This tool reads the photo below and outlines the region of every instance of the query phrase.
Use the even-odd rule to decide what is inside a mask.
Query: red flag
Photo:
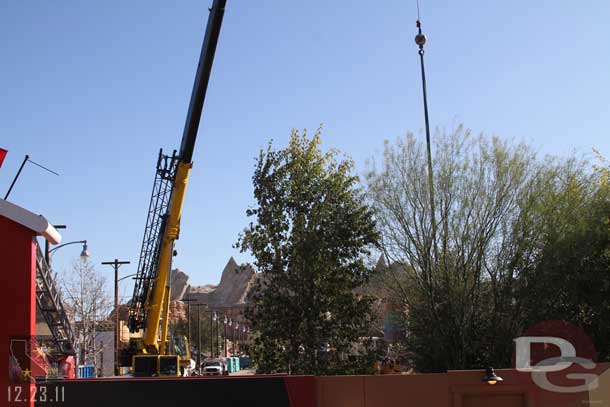
[[[5,158],[8,151],[4,149],[0,148],[0,167],[2,166],[4,159]]]

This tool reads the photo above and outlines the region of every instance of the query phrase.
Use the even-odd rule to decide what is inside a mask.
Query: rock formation
[[[175,324],[179,321],[187,321],[187,307],[185,303],[181,301],[177,300],[172,300],[170,303],[170,317],[169,319],[170,325]]]
[[[245,306],[248,301],[248,293],[256,277],[256,273],[251,265],[238,265],[232,256],[229,260],[222,273],[220,283],[216,285],[192,286],[188,285],[189,277],[185,272],[176,269],[172,271],[171,280],[172,300],[181,300],[184,298],[192,299],[195,303],[207,304],[213,308],[219,309],[238,308]]]
[[[171,300],[179,300],[183,298],[188,289],[189,285],[189,276],[182,271],[178,269],[171,270],[170,280],[171,296]]]

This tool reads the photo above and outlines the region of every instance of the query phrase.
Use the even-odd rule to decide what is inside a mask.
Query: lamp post
[[[214,346],[213,342],[214,334],[214,323],[216,319],[216,313],[214,312],[210,309],[210,357],[214,359]]]
[[[229,320],[228,325],[230,329],[233,329],[233,322],[231,318],[229,318]],[[233,338],[234,340],[234,335]]]
[[[83,261],[86,261],[90,255],[89,251],[88,250],[87,240],[82,240],[78,241],[74,241],[66,243],[60,245],[55,247],[49,251],[48,252],[49,262],[53,253],[57,250],[63,247],[70,245],[79,244],[83,244],[83,247],[80,256]],[[61,225],[59,226],[64,226],[65,229],[65,225]]]
[[[118,271],[121,265],[130,264],[130,261],[119,261],[117,258],[113,261],[100,263],[103,265],[108,265],[113,266],[115,274],[114,295],[115,325],[115,344],[114,348],[115,358],[115,374],[117,377],[120,373],[119,367],[120,363],[119,356],[120,329],[119,324],[119,312],[118,305],[119,307],[118,288],[119,279],[118,276]],[[84,252],[86,249],[86,242],[83,250]],[[122,279],[124,279],[131,276],[127,276]]]
[[[242,325],[238,328],[237,339],[237,352],[239,357],[242,353],[242,349],[241,348],[242,344],[245,340],[245,336],[246,328],[242,320]]]
[[[219,325],[220,321],[220,315],[217,315],[215,319],[216,323],[216,346],[215,350],[218,358],[221,354],[220,335]]]
[[[246,341],[246,343],[250,344],[249,335],[250,331],[251,331],[250,327],[246,326],[245,331],[244,337],[244,341]]]
[[[232,356],[235,356],[236,352],[236,339],[235,334],[236,330],[239,331],[239,325],[237,321],[236,320],[233,329],[233,341],[232,352]]]
[[[224,350],[225,358],[228,357],[227,350],[227,328],[228,320],[226,314],[224,317]]]
[[[54,249],[49,250],[49,245],[47,240],[45,247],[45,260],[49,268],[51,268],[51,260],[52,254],[56,252],[60,248],[70,245],[79,244],[83,244],[82,250],[80,254],[81,259],[84,263],[90,255],[88,249],[87,240],[81,240],[79,241],[74,241],[62,244],[53,248]],[[83,351],[81,345],[79,353],[80,355],[85,361],[87,353],[87,348]],[[96,314],[95,304],[94,302],[93,317],[93,332],[95,332],[95,324]],[[65,229],[67,225],[55,225],[59,229]],[[93,347],[95,349],[95,333],[94,334]],[[81,283],[81,295],[82,293],[82,281]]]
[[[244,342],[246,341],[246,336],[247,328],[246,326],[242,326],[242,334],[241,341]]]

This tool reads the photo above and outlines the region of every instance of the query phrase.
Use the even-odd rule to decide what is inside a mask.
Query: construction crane
[[[210,75],[225,9],[226,0],[214,0],[209,15],[181,143],[180,150],[169,155],[164,154],[161,148],[158,157],[156,171],[132,298],[130,304],[128,326],[132,335],[128,352],[132,358],[131,365],[135,376],[179,375],[181,369],[190,358],[188,341],[184,338],[170,338],[168,330],[170,303],[170,288],[169,281],[175,242],[179,237],[182,209],[192,163],[192,158]]]

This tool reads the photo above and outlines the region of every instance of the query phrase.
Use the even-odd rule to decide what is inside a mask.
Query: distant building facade
[[[114,375],[115,358],[114,354],[115,332],[114,330],[105,330],[96,332],[95,339],[95,348],[96,352],[95,359],[96,373],[97,377],[108,377]],[[114,325],[107,324],[106,329],[112,329]]]

